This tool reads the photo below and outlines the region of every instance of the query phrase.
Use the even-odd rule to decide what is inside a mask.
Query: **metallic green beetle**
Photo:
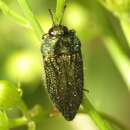
[[[41,48],[41,50],[43,58],[44,69],[46,82],[46,87],[49,95],[51,99],[60,112],[61,112],[65,119],[69,121],[74,119],[75,116],[77,112],[82,101],[83,95],[83,63],[81,51],[81,45],[80,41],[76,35],[74,30],[70,30],[65,26],[60,24],[56,25],[54,22],[52,13],[50,11],[52,18],[53,22],[53,26],[49,29],[48,33],[43,36],[43,42]]]

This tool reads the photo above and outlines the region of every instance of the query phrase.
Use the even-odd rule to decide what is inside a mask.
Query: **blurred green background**
[[[99,112],[110,117],[114,118],[123,124],[130,130],[130,40],[130,35],[129,31],[130,27],[130,21],[127,19],[130,17],[129,12],[129,0],[110,0],[106,1],[102,0],[70,0],[65,13],[64,17],[63,24],[67,26],[71,29],[75,29],[77,34],[80,39],[82,43],[82,49],[84,65],[85,85],[84,87],[90,91],[87,95],[92,103]],[[43,65],[42,64],[42,59],[40,49],[41,44],[35,35],[33,31],[28,28],[25,28],[20,25],[11,18],[4,16],[0,9],[0,80],[7,80],[12,82],[15,84],[20,83],[23,90],[23,99],[30,109],[36,104],[42,105],[45,112],[46,111],[51,110],[51,103],[47,102],[48,98],[43,85],[42,74]],[[78,114],[75,119],[71,123],[66,121],[60,116],[50,118],[46,117],[40,117],[38,125],[38,130],[87,130],[98,130],[88,115],[82,114]],[[52,23],[48,12],[48,8],[55,10],[56,1],[52,0],[28,0],[31,7],[33,11],[41,25],[46,34],[48,30],[51,27]],[[3,0],[8,4],[11,9],[15,10],[19,14],[23,15],[21,9],[16,1],[17,0]],[[19,114],[18,110],[14,110],[9,114],[17,117]],[[21,128],[16,128],[16,130],[22,130],[27,129],[23,127]],[[116,130],[116,128],[112,129]]]

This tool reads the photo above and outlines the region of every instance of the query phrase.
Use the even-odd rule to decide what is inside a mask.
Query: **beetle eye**
[[[53,30],[53,28],[51,28],[48,33],[49,33],[50,36],[53,36],[54,35]]]

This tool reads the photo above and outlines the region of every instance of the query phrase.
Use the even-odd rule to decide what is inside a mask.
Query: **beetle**
[[[83,78],[83,63],[81,51],[81,43],[74,30],[70,30],[65,26],[61,24],[63,16],[62,17],[60,21],[61,22],[57,24],[54,22],[54,18],[51,10],[49,10],[53,24],[51,28],[49,30],[47,34],[43,35],[43,38],[41,47],[41,51],[43,59],[43,63],[44,67],[43,66],[45,77],[46,87],[49,95],[52,101],[55,105],[57,109],[61,112],[65,119],[69,121],[73,120],[77,112],[82,101],[83,95]]]

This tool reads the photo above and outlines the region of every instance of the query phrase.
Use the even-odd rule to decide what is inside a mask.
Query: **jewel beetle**
[[[62,18],[59,24],[54,23],[54,18],[52,13],[51,10],[49,10],[53,23],[52,27],[49,30],[47,34],[43,35],[42,46],[41,44],[41,49],[43,60],[45,79],[46,87],[49,95],[52,101],[55,105],[57,109],[61,112],[65,119],[69,121],[73,120],[77,112],[82,101],[83,95],[83,63],[81,51],[81,43],[74,30],[70,30],[65,26],[61,24]]]

